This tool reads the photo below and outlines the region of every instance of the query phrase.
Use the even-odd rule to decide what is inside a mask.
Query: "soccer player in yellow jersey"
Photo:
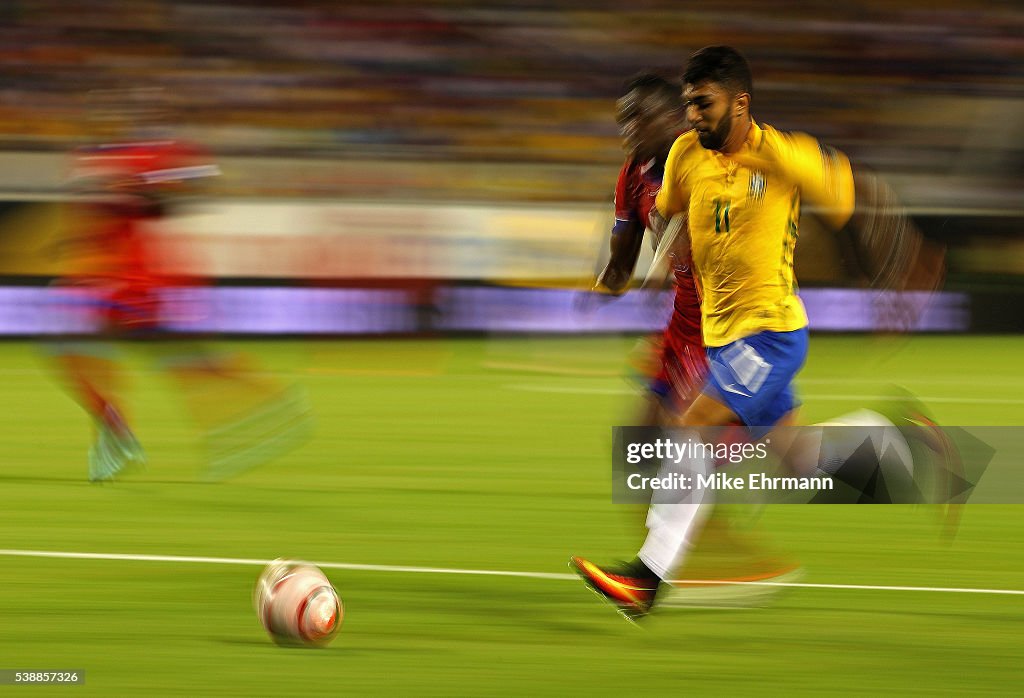
[[[790,384],[807,353],[807,317],[798,295],[793,267],[801,205],[806,198],[814,202],[838,228],[852,215],[854,196],[853,174],[848,160],[841,153],[821,146],[811,136],[786,134],[756,123],[750,115],[751,77],[747,63],[739,53],[728,47],[710,47],[694,55],[684,77],[684,98],[693,130],[678,139],[669,154],[664,184],[656,203],[657,214],[664,220],[681,213],[687,216],[694,267],[703,289],[703,335],[712,365],[712,381],[683,419],[690,426],[723,425],[737,419],[750,426],[772,427],[785,419],[795,406]]]
[[[703,338],[711,370],[704,388],[682,415],[680,426],[698,428],[743,423],[757,439],[773,427],[793,423],[797,404],[791,384],[808,354],[807,316],[798,294],[793,264],[802,204],[813,203],[824,219],[838,229],[849,221],[854,211],[855,179],[848,157],[806,135],[785,133],[756,122],[751,115],[752,74],[744,57],[732,47],[711,46],[694,53],[685,69],[683,96],[692,130],[677,138],[669,154],[651,223],[656,230],[676,215],[686,216],[694,270],[702,291]],[[702,524],[708,508],[697,494],[685,502],[657,492],[648,513],[648,535],[635,561],[620,568],[603,568],[576,556],[569,563],[590,587],[618,606],[621,613],[633,619],[649,612],[659,586],[677,569]],[[863,239],[888,238],[885,244],[897,246],[908,233],[903,225],[868,232]],[[710,462],[688,463],[689,474],[711,471]],[[894,278],[907,267],[884,270]]]

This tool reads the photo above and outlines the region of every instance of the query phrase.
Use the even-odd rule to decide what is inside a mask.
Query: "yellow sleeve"
[[[805,133],[782,133],[766,126],[763,143],[746,159],[748,166],[771,169],[798,186],[803,200],[815,206],[817,214],[823,217],[828,224],[837,229],[845,225],[853,213],[855,198],[852,167],[847,156],[840,151],[824,145]]]
[[[688,204],[688,192],[684,189],[683,178],[683,156],[685,149],[683,142],[684,137],[680,136],[673,145],[666,162],[663,183],[655,202],[658,213],[667,220],[678,213],[685,212]]]
[[[781,136],[789,145],[791,154],[788,159],[790,174],[800,188],[802,197],[819,208],[818,213],[835,228],[840,228],[848,221],[853,212],[855,195],[852,168],[848,158],[842,152],[820,143],[812,137],[802,132]]]

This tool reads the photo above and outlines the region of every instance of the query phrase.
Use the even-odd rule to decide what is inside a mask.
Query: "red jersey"
[[[74,285],[91,288],[108,324],[133,327],[150,327],[157,323],[159,302],[156,291],[166,284],[158,255],[143,230],[147,223],[166,215],[170,200],[196,180],[220,173],[206,154],[196,147],[176,141],[168,140],[91,146],[75,151],[71,180],[72,187],[81,199],[76,208],[69,243],[73,256],[66,280]]]
[[[661,189],[664,167],[653,160],[645,164],[630,160],[623,165],[617,182],[615,198],[615,211],[616,225],[629,222],[646,226],[658,193]],[[670,259],[676,284],[673,314],[666,331],[666,340],[702,347],[700,301],[689,257],[681,258],[672,252]]]

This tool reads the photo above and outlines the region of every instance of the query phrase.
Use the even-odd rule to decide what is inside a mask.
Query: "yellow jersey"
[[[854,199],[853,176],[849,161],[844,154],[823,146],[807,134],[785,133],[752,122],[746,141],[738,152],[729,156],[700,146],[695,130],[678,137],[668,156],[663,185],[655,203],[659,213],[667,219],[681,212],[687,212],[694,270],[702,287],[703,340],[706,346],[717,347],[763,331],[785,332],[803,328],[808,320],[799,297],[793,268],[794,250],[799,234],[800,209],[803,197],[817,205],[826,221],[840,228],[852,215]]]

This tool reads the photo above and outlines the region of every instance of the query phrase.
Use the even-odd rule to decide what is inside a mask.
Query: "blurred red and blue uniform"
[[[77,199],[73,208],[72,229],[66,243],[71,254],[70,266],[61,283],[74,289],[75,305],[89,312],[100,329],[107,332],[137,334],[155,329],[160,325],[163,311],[163,288],[185,282],[167,272],[181,252],[169,246],[165,240],[158,243],[147,228],[167,215],[175,197],[189,189],[196,180],[219,173],[206,153],[194,146],[177,141],[165,140],[83,147],[75,152],[71,180]]]
[[[670,260],[675,282],[675,292],[671,318],[660,338],[661,345],[656,366],[650,379],[649,389],[676,409],[682,409],[691,402],[704,383],[708,369],[701,331],[700,296],[689,255],[681,256],[671,251]],[[653,161],[642,163],[628,159],[619,173],[615,196],[615,226],[611,234],[619,234],[636,225],[645,226],[662,185],[663,166]]]

